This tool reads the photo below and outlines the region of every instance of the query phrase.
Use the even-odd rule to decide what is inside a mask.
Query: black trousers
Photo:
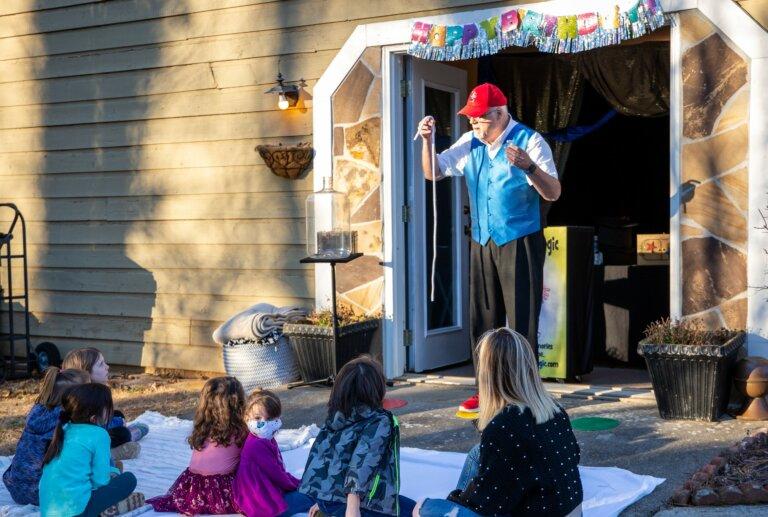
[[[113,448],[117,447],[131,441],[131,432],[127,427],[123,426],[119,426],[107,430],[109,435],[110,435],[111,443],[110,447]],[[120,410],[115,410],[113,416],[118,416],[125,419],[124,415]]]
[[[546,249],[546,245],[542,230],[498,246],[491,240],[483,247],[472,239],[470,253],[470,332],[473,363],[477,371],[476,343],[485,331],[507,325],[527,338],[538,358],[537,336],[538,332],[538,321],[541,308],[543,288],[543,268]]]
[[[101,512],[116,504],[129,496],[135,489],[137,485],[137,480],[134,474],[127,472],[112,478],[108,484],[93,491],[85,510],[79,517],[98,517]]]

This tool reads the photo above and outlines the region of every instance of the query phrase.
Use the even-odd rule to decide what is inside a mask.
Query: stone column
[[[701,318],[710,329],[725,327],[740,329],[746,328],[747,309],[748,156],[749,60],[696,9],[680,13],[682,65],[682,132],[680,229],[682,245],[682,316]]]
[[[358,232],[358,251],[363,252],[364,256],[346,265],[338,266],[337,293],[340,301],[359,313],[372,314],[382,311],[383,271],[379,263],[383,259],[381,204],[381,172],[380,167],[382,102],[381,95],[381,48],[372,46],[366,50],[332,97],[334,186],[339,190],[347,192],[350,201],[352,230]]]

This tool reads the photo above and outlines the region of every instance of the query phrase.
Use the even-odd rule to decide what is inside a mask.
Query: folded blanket
[[[266,336],[275,331],[282,331],[284,323],[291,323],[300,321],[306,318],[307,314],[306,310],[299,307],[291,306],[287,306],[276,309],[273,313],[256,313],[252,321],[252,330],[255,335],[262,337]]]
[[[259,303],[233,316],[214,331],[212,336],[214,341],[220,345],[224,345],[231,341],[239,340],[258,341],[276,333],[281,333],[284,324],[298,322],[306,318],[308,312],[301,307],[293,306],[287,306],[278,308],[270,304]]]

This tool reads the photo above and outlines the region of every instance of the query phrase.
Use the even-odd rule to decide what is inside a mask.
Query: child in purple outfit
[[[240,461],[233,486],[234,500],[240,512],[248,517],[286,517],[294,514],[307,512],[314,502],[308,497],[296,491],[301,481],[285,470],[281,454],[274,436],[281,426],[281,404],[279,398],[272,392],[265,390],[252,392],[247,403],[246,416],[249,432],[241,453]]]

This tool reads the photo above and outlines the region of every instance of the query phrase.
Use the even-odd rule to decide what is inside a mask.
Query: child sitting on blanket
[[[243,388],[239,381],[233,377],[217,377],[207,381],[202,390],[194,418],[193,429],[188,441],[193,450],[190,463],[173,484],[166,495],[153,498],[147,501],[157,512],[175,512],[189,515],[238,513],[233,499],[232,488],[243,444],[248,434],[248,429],[244,420],[245,396]]]
[[[104,426],[112,416],[113,404],[110,389],[104,385],[92,383],[78,385],[67,389],[62,396],[62,407],[54,434],[43,461],[44,466],[39,486],[40,492],[40,513],[44,516],[76,516],[96,517],[103,513],[107,515],[116,515],[144,506],[144,495],[133,492],[138,482],[132,473],[122,473],[110,465],[110,438]]]
[[[316,504],[310,509],[310,515],[316,514],[318,510],[330,517],[353,515],[364,517],[410,515],[416,502],[399,494],[399,431],[397,419],[382,407],[386,389],[385,378],[380,364],[368,356],[362,356],[345,364],[335,379],[328,404],[328,416],[311,449],[299,490],[310,497]]]
[[[281,427],[281,402],[275,394],[266,390],[256,390],[248,398],[246,413],[247,424],[250,432],[243,447],[233,489],[235,501],[241,513],[249,517],[262,517],[289,516],[309,510],[313,503],[307,496],[296,491],[300,481],[285,470],[282,457],[274,436]]]
[[[3,475],[3,481],[11,496],[17,504],[26,504],[39,505],[39,493],[38,486],[42,472],[44,455],[52,439],[61,411],[61,400],[64,392],[68,387],[91,382],[88,373],[77,369],[61,370],[55,367],[49,367],[46,371],[38,398],[26,418],[25,426],[16,448],[16,452],[10,465]]]
[[[111,446],[111,452],[113,460],[132,459],[138,457],[140,450],[140,446],[137,442],[147,434],[150,429],[145,424],[137,423],[126,426],[124,414],[118,410],[114,410],[114,415],[107,425]],[[109,366],[106,362],[101,352],[95,348],[81,348],[72,350],[66,355],[62,364],[62,368],[84,370],[90,374],[92,382],[104,384],[108,383]]]

